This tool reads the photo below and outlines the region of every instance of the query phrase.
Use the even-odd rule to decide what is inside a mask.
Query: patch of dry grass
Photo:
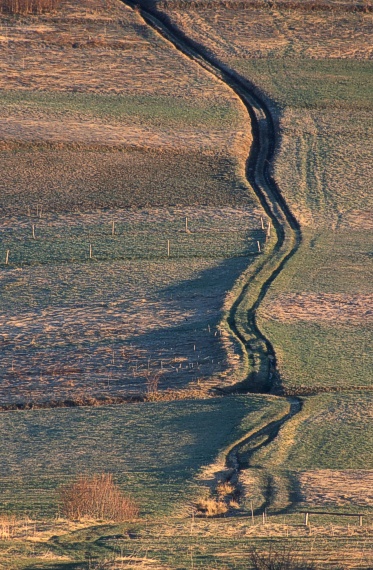
[[[199,393],[216,384],[223,385],[234,381],[234,370],[240,367],[241,359],[228,334],[220,325],[226,294],[240,274],[257,254],[256,240],[261,237],[259,210],[189,208],[182,209],[155,209],[134,212],[122,211],[76,215],[34,217],[36,240],[31,239],[30,218],[7,219],[2,226],[2,258],[9,251],[9,266],[3,265],[0,275],[2,301],[0,338],[3,352],[0,398],[2,404],[29,404],[40,405],[44,402],[105,400],[137,395],[146,396],[151,375],[159,375],[157,391],[191,389]],[[167,240],[170,244],[170,258],[167,257]],[[89,260],[89,243],[94,257]],[[113,219],[115,235],[111,236]]]
[[[352,505],[373,507],[373,470],[348,470],[344,471],[336,470],[313,470],[299,473],[299,480],[301,500],[307,503],[317,506],[326,506],[330,504],[340,506],[348,506]]]
[[[351,323],[355,323],[359,325],[363,322],[367,323],[373,321],[373,296],[360,294],[337,294],[323,293],[319,294],[309,293],[282,293],[282,294],[270,300],[265,306],[260,315],[265,319],[290,322],[295,320],[328,322]]]

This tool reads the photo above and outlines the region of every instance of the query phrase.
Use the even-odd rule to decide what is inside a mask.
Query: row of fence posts
[[[268,225],[266,232],[266,239],[270,237],[271,233],[271,223],[269,220]],[[171,244],[169,238],[167,241],[167,257],[170,257],[171,251]],[[111,235],[115,237],[115,222],[113,219],[111,227]],[[33,223],[31,227],[32,231],[32,239],[36,240],[35,225]],[[5,265],[9,265],[9,258],[10,250],[6,250]],[[89,247],[89,259],[92,259],[93,255],[92,245],[90,242]],[[189,234],[188,223],[188,216],[185,219],[185,231]],[[261,227],[265,232],[265,227],[263,218],[261,216]],[[257,241],[258,252],[261,253],[261,248],[260,241]],[[40,216],[41,218],[41,207],[40,209]],[[39,210],[37,210],[38,215],[39,214]]]

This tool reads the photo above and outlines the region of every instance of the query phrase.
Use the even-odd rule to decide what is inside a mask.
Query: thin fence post
[[[361,515],[359,515],[359,526],[362,527],[363,525],[363,516]]]
[[[262,215],[260,218],[261,222],[261,227],[263,231],[265,228],[264,223]]]
[[[92,245],[90,242],[89,247],[89,258],[92,259]]]
[[[35,226],[36,225],[32,224],[32,238],[35,239]]]
[[[8,265],[9,257],[9,251],[11,250],[7,250],[6,253],[5,264]]]
[[[112,220],[112,236],[116,235],[115,234],[115,222],[116,221]]]
[[[253,503],[252,499],[250,503],[251,509],[251,514],[252,522],[254,525],[254,514]]]
[[[267,237],[270,237],[271,233],[271,221],[269,221],[268,224],[267,233]]]
[[[167,240],[167,256],[170,257],[170,240]]]
[[[309,513],[307,512],[306,511],[304,518],[304,523],[307,527],[308,525],[309,517]]]
[[[261,252],[261,248],[260,243],[258,240],[257,243],[259,254]]]

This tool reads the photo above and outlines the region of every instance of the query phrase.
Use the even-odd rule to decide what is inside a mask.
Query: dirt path
[[[281,379],[276,364],[276,356],[273,346],[257,326],[256,316],[258,308],[270,286],[299,247],[302,239],[300,226],[287,205],[272,175],[271,166],[277,142],[277,134],[270,110],[252,85],[209,54],[204,47],[191,40],[172,23],[167,15],[155,9],[146,7],[128,0],[122,0],[126,4],[139,11],[145,22],[182,53],[233,90],[238,96],[246,108],[251,120],[253,135],[253,144],[246,162],[246,176],[271,222],[276,239],[270,241],[267,251],[246,273],[230,309],[227,321],[231,331],[246,351],[248,366],[246,377],[233,387],[234,390],[249,393],[282,393]],[[269,444],[278,434],[281,426],[302,409],[302,400],[293,397],[290,403],[290,411],[279,420],[271,423],[232,447],[226,458],[226,467],[237,474],[241,469],[250,467],[250,457],[258,448]],[[252,449],[244,465],[240,464],[239,451],[242,446],[256,440],[260,435],[264,441]],[[270,496],[262,508],[266,509],[270,503]]]
[[[243,383],[243,391],[266,393],[272,391],[281,392],[281,383],[276,366],[275,352],[270,342],[259,329],[256,322],[256,312],[268,289],[288,260],[297,250],[301,242],[301,233],[299,224],[288,207],[271,173],[271,164],[276,146],[277,138],[273,119],[267,106],[248,83],[222,64],[214,60],[203,48],[185,36],[171,23],[166,15],[147,8],[141,8],[140,12],[145,22],[160,34],[177,49],[224,83],[238,95],[250,115],[253,133],[253,144],[246,163],[246,176],[266,213],[271,220],[273,233],[276,237],[275,241],[270,241],[267,253],[259,258],[246,274],[246,278],[231,308],[228,322],[233,332],[245,347],[250,361],[250,373]],[[135,7],[131,0],[124,0],[125,4]]]

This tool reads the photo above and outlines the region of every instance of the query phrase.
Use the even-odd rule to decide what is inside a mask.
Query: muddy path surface
[[[276,239],[270,241],[265,255],[260,258],[246,278],[231,307],[227,320],[231,331],[241,344],[246,352],[249,366],[246,378],[233,387],[234,391],[246,393],[272,393],[283,394],[280,376],[277,367],[274,347],[257,325],[257,311],[270,286],[282,270],[287,262],[297,252],[302,240],[300,225],[289,208],[272,174],[271,165],[277,145],[277,135],[274,121],[269,108],[253,86],[210,54],[206,48],[188,37],[172,23],[167,14],[131,0],[121,0],[127,5],[138,11],[146,23],[179,51],[234,91],[244,105],[250,117],[252,127],[253,143],[248,152],[246,167],[247,180],[255,192],[265,212],[270,219]],[[298,398],[288,398],[289,410],[282,418],[263,427],[232,447],[226,457],[227,479],[234,483],[242,469],[250,468],[250,459],[254,452],[272,442],[277,436],[282,426],[302,409],[302,400]],[[244,461],[240,460],[240,449],[244,446],[251,448]],[[272,501],[268,494],[268,499],[260,509],[267,509]]]

